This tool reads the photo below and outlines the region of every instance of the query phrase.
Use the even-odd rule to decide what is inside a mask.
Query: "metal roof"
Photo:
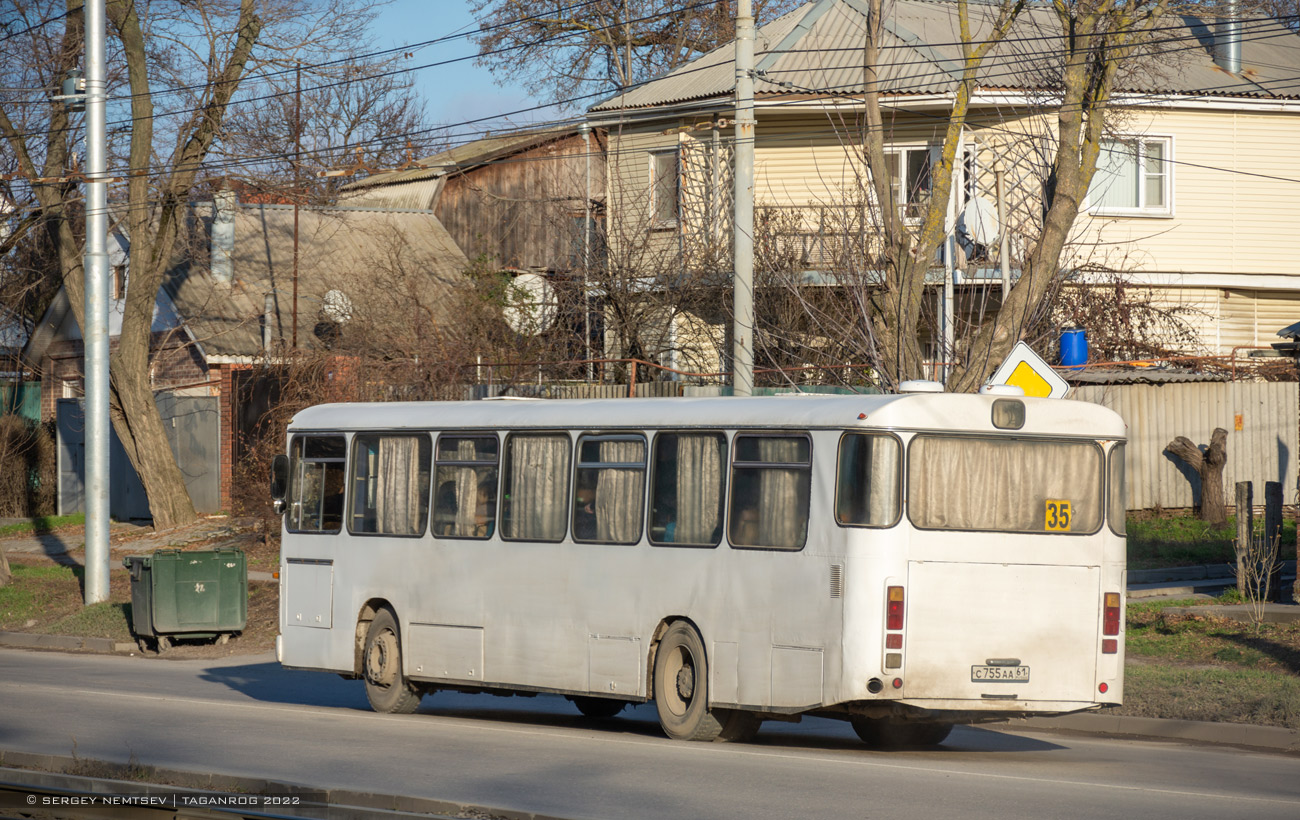
[[[298,214],[298,338],[300,346],[311,347],[317,342],[312,332],[328,290],[340,290],[360,308],[368,291],[387,279],[416,280],[414,287],[436,291],[454,288],[469,262],[442,225],[431,212],[370,210],[351,208],[300,208]],[[262,350],[262,323],[266,294],[273,296],[272,338],[289,339],[292,333],[293,295],[294,210],[292,206],[240,205],[235,215],[234,280],[231,284],[215,280],[206,261],[207,241],[199,243],[198,262],[179,260],[169,272],[164,288],[172,299],[190,333],[208,356],[257,356]],[[211,220],[211,215],[195,215],[204,234]],[[425,304],[438,305],[441,300],[429,297]]]
[[[469,142],[416,161],[422,167],[378,173],[350,183],[340,189],[346,200],[348,193],[370,188],[433,179],[444,176],[450,172],[465,169],[483,164],[497,158],[533,147],[539,144],[579,132],[577,125],[565,125],[551,128],[512,132],[503,135],[489,136]]]
[[[1234,77],[1216,66],[1212,58],[1212,25],[1190,16],[1165,17],[1158,42],[1146,49],[1147,60],[1132,59],[1122,66],[1116,84],[1117,93],[1248,97],[1268,99],[1300,99],[1300,86],[1294,79],[1300,67],[1300,37],[1274,20],[1244,20],[1241,47],[1243,71]],[[863,94],[863,52],[867,15],[866,0],[815,0],[760,28],[755,39],[755,99],[800,98]],[[909,95],[944,93],[953,90],[962,61],[956,4],[926,0],[893,0],[887,7],[879,86],[886,94]],[[993,48],[980,69],[979,86],[988,90],[1053,91],[1060,68],[1056,58],[1060,24],[1052,8],[1036,5],[1023,10],[1007,39]],[[651,108],[728,97],[734,93],[734,45],[729,43],[658,79],[594,105],[593,112]],[[992,29],[997,5],[970,4],[972,35],[977,41]]]

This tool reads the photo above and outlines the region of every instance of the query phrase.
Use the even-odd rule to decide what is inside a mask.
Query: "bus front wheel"
[[[689,624],[680,621],[671,625],[661,640],[655,658],[654,691],[656,708],[663,731],[673,740],[746,742],[754,737],[761,723],[758,717],[747,712],[728,710],[709,710],[707,703],[708,668],[703,643],[699,635]]]
[[[856,716],[851,719],[851,724],[861,740],[873,748],[890,749],[920,748],[938,745],[948,736],[954,725],[950,723],[934,722],[906,722],[887,719],[876,719]]]
[[[380,713],[407,714],[415,711],[421,699],[421,691],[405,677],[402,663],[400,633],[396,617],[389,609],[380,609],[367,630],[362,661],[367,698],[373,710]]]

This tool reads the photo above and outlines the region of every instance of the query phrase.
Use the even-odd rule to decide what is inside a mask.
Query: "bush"
[[[56,446],[52,424],[41,425],[12,414],[0,416],[0,517],[16,517],[33,518],[55,514],[57,475]]]

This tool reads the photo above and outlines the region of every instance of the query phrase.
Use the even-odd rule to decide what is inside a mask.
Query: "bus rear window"
[[[1125,467],[1125,443],[1118,443],[1110,452],[1110,463],[1108,487],[1108,510],[1107,514],[1111,529],[1118,535],[1126,535],[1127,497]]]
[[[917,435],[910,444],[908,458],[908,514],[915,527],[927,529],[1076,534],[1091,534],[1100,528],[1102,520],[1103,456],[1097,444],[1088,442]]]

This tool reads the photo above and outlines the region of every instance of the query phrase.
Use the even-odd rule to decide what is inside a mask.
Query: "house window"
[[[1094,213],[1121,215],[1151,215],[1166,216],[1172,213],[1171,179],[1168,162],[1170,158],[1170,140],[1166,138],[1125,140],[1106,140],[1102,142],[1096,170],[1088,192],[1089,209]]]
[[[920,219],[924,217],[932,191],[932,148],[928,146],[893,149],[885,154],[889,169],[891,197],[904,219]]]
[[[938,144],[920,146],[893,148],[886,151],[886,161],[889,168],[891,197],[901,216],[907,220],[924,220],[931,199],[933,182],[932,169],[937,164],[941,148]],[[959,209],[977,195],[978,170],[975,150],[968,146],[963,153],[960,165],[956,170],[955,189],[961,192],[957,205]]]
[[[677,149],[650,153],[651,198],[651,213],[653,221],[658,224],[675,224],[679,214],[679,163]]]

